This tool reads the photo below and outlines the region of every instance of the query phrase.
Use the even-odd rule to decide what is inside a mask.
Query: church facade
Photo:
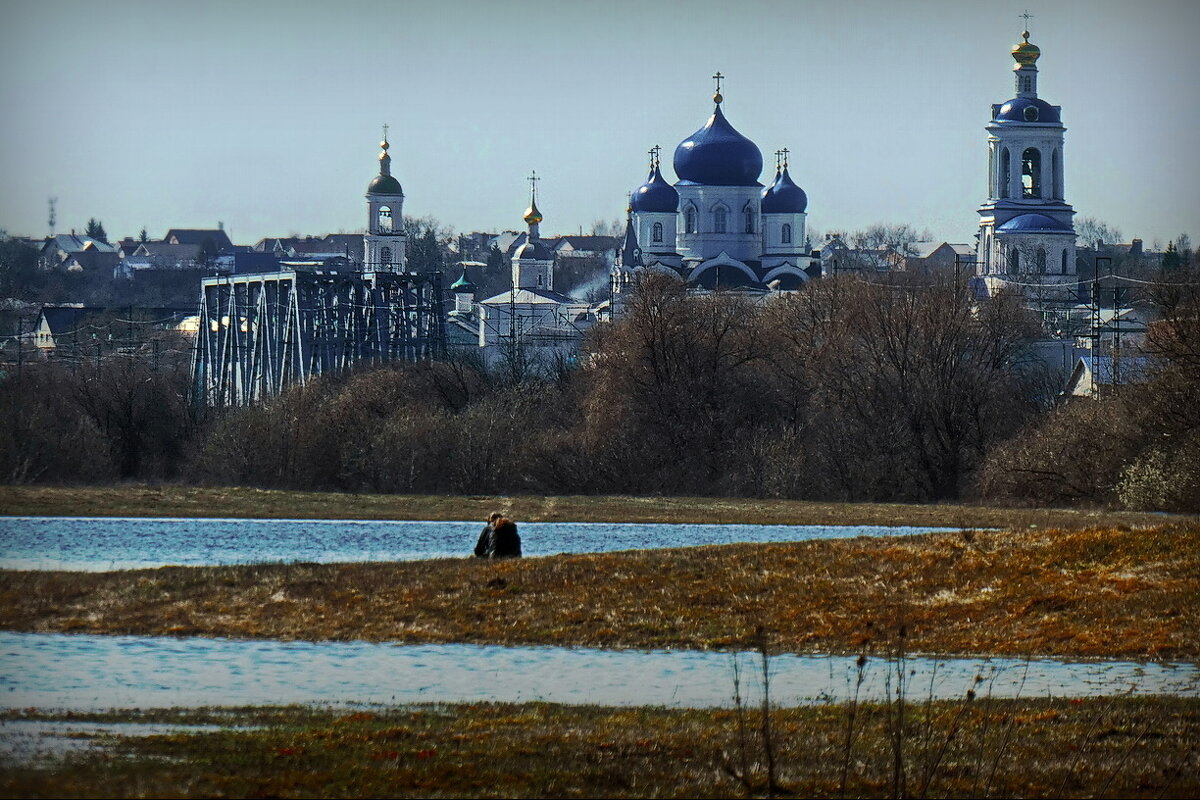
[[[1051,105],[1037,95],[1039,47],[1031,43],[1026,29],[1022,42],[1013,47],[1015,86],[1014,98],[992,106],[992,118],[988,125],[988,198],[979,208],[979,228],[977,236],[977,274],[991,293],[1006,287],[1019,288],[1029,294],[1070,285],[1076,275],[1074,209],[1065,201],[1064,174],[1064,131],[1060,106]]]
[[[672,162],[677,181],[672,184],[663,176],[657,148],[652,150],[648,178],[630,196],[624,246],[612,273],[613,294],[621,294],[641,272],[657,271],[675,275],[697,289],[734,288],[760,292],[795,289],[819,274],[819,265],[807,247],[805,227],[808,197],[791,177],[785,149],[777,152],[774,180],[765,188],[760,181],[764,160],[757,145],[734,128],[723,113],[719,72],[713,112],[706,124],[677,145]]]

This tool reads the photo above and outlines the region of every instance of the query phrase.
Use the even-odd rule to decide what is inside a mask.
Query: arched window
[[[989,197],[996,197],[996,158],[995,145],[993,142],[989,147],[988,176],[989,174],[988,193]]]
[[[781,234],[781,244],[792,244],[792,225],[784,223],[782,227]]]
[[[1061,267],[1060,272],[1063,274],[1067,274],[1068,270],[1068,249],[1063,249],[1061,256]]]
[[[1001,153],[999,179],[999,198],[1008,198],[1010,189],[1011,177],[1010,152],[1006,146]]]
[[[748,208],[744,210],[745,224],[745,233],[752,234],[755,232],[755,224],[754,213],[752,209]]]
[[[1022,170],[1021,174],[1023,198],[1041,198],[1041,161],[1040,150],[1033,148],[1027,148],[1022,155]]]
[[[1060,151],[1056,148],[1052,153],[1052,199],[1063,199]]]
[[[695,207],[690,206],[684,211],[685,221],[685,233],[692,234],[697,232],[696,218],[697,214]]]
[[[1015,247],[1011,247],[1008,254],[1008,270],[1011,275],[1019,272],[1020,261],[1019,252]]]
[[[381,206],[378,211],[377,220],[377,228],[379,232],[390,232],[393,230],[392,223],[392,215],[390,207],[386,206]]]
[[[717,233],[722,234],[727,232],[727,210],[723,207],[717,207],[714,211],[714,232]]]
[[[380,267],[387,267],[391,265],[392,259],[392,252],[391,248],[386,246],[381,248],[380,253]]]
[[[661,222],[654,222],[652,229],[652,241],[655,243],[661,243],[663,240],[663,227]]]
[[[1045,274],[1047,266],[1047,256],[1046,251],[1043,247],[1039,247],[1036,253],[1036,269],[1039,274]]]

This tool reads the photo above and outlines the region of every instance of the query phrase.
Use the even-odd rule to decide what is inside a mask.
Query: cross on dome
[[[716,89],[713,98],[715,103],[720,104],[724,98],[721,94],[721,82],[724,77],[719,71],[712,76],[716,83]]]

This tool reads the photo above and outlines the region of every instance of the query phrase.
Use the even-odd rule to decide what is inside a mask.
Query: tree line
[[[1200,511],[1200,275],[1158,286],[1152,299],[1163,313],[1146,342],[1158,365],[1147,382],[1065,405],[1029,345],[1041,335],[1040,321],[1011,294],[976,304],[958,281],[900,276],[883,283],[844,278],[817,281],[799,292],[756,302],[734,293],[696,294],[669,277],[650,277],[637,286],[617,323],[595,326],[574,366],[522,356],[488,371],[474,353],[323,377],[258,407],[196,412],[186,362],[152,366],[136,353],[72,366],[41,364],[0,380],[0,475],[8,482],[86,482],[137,479],[301,489],[399,493],[606,493],[736,496],[875,501],[983,501],[1049,504],[1078,503]]]

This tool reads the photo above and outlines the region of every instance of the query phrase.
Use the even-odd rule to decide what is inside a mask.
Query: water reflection
[[[396,645],[360,642],[302,642],[48,634],[0,633],[0,707],[94,710],[110,708],[261,704],[397,704],[420,702],[535,701],[626,706],[714,707],[732,705],[732,655],[725,653],[685,651],[612,651],[581,649],[460,645]],[[913,696],[949,698],[961,696],[981,673],[987,681],[979,688],[996,696],[1088,696],[1126,692],[1200,696],[1200,667],[1194,664],[961,658],[957,659],[912,659],[907,663]],[[772,698],[782,705],[847,699],[852,693],[855,669],[853,657],[781,656],[772,659]],[[883,698],[885,661],[869,661],[862,698]],[[743,676],[757,674],[746,661]]]
[[[180,565],[209,565],[278,562],[351,562],[411,560],[469,556],[483,523],[474,522],[294,520],[146,518],[42,518],[0,517],[0,569],[98,571]],[[523,550],[527,556],[752,542],[776,542],[868,536],[903,536],[940,529],[908,526],[810,526],[715,524],[589,523],[521,523]]]

